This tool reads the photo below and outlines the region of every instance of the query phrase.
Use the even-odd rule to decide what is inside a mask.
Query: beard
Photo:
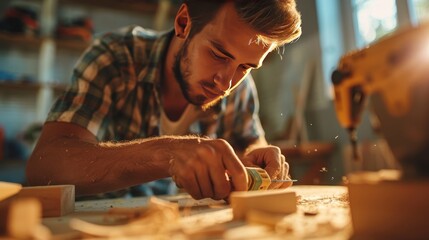
[[[176,55],[173,67],[173,72],[176,79],[181,89],[183,95],[188,102],[194,105],[200,106],[204,111],[215,105],[224,97],[228,95],[222,95],[206,103],[207,99],[205,95],[201,94],[193,95],[191,90],[190,79],[192,74],[190,68],[192,65],[191,61],[188,55],[188,47],[190,39],[187,39],[181,48]],[[216,86],[213,82],[203,82],[204,85],[213,88]],[[181,66],[181,62],[184,62],[185,68],[182,72]]]

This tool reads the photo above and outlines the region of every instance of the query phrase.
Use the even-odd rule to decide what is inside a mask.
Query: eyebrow
[[[223,45],[215,41],[211,41],[210,39],[210,43],[219,51],[223,54],[232,59],[235,60],[236,58],[223,47]],[[258,69],[259,67],[261,67],[256,64],[251,63],[247,63],[243,65],[247,65],[253,68]]]

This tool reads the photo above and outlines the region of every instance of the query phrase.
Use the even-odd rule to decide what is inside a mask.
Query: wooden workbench
[[[298,212],[284,216],[273,225],[265,225],[233,220],[231,208],[225,203],[219,201],[205,200],[196,201],[185,194],[161,197],[172,202],[177,202],[180,207],[180,223],[186,234],[180,235],[181,239],[255,239],[259,238],[282,239],[289,237],[296,239],[308,238],[329,239],[349,239],[351,235],[351,226],[347,193],[347,188],[340,186],[293,186],[288,190],[295,191],[298,197]],[[54,237],[61,239],[78,239],[84,236],[79,232],[71,228],[69,224],[72,219],[79,219],[88,222],[103,225],[118,225],[111,219],[106,218],[108,210],[118,208],[137,208],[146,206],[149,198],[130,198],[126,199],[115,199],[75,202],[75,212],[62,217],[50,218],[44,218],[42,223],[50,229]],[[162,238],[169,239],[166,235]]]

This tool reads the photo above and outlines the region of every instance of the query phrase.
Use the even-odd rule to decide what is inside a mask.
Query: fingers
[[[283,174],[281,179],[279,180],[291,180],[289,173],[289,164],[285,161],[284,160],[283,169]],[[285,182],[281,183],[278,185],[276,185],[276,188],[287,188],[293,185],[293,182],[291,181],[289,182]]]
[[[207,172],[210,176],[212,184],[213,193],[210,197],[216,200],[224,199],[229,196],[232,190],[231,182],[227,179],[225,170],[222,165],[215,165]]]
[[[262,150],[264,151],[263,154],[257,154],[261,156],[257,156],[264,159],[259,160],[259,162],[263,162],[266,166],[265,169],[269,175],[272,179],[277,179],[281,177],[282,175],[282,170],[284,161],[284,157],[281,153],[280,149],[274,146],[270,146]]]
[[[201,197],[199,198],[210,198],[214,196],[214,193],[213,184],[210,177],[209,172],[204,166],[200,167],[200,171],[195,171],[196,184],[198,187],[200,191]]]
[[[247,176],[244,167],[229,145],[224,141],[205,141],[193,148],[192,151],[187,151],[179,156],[175,156],[175,159],[170,161],[170,165],[169,172],[177,186],[182,187],[195,199],[207,198],[220,199],[224,199],[229,196],[232,189],[243,190],[247,190]],[[228,171],[232,177],[231,183],[224,174]]]
[[[232,190],[237,191],[246,191],[248,187],[247,180],[247,172],[244,166],[240,160],[236,155],[234,151],[227,141],[220,139],[216,139],[218,140],[213,140],[216,145],[218,150],[222,151],[222,161],[224,168],[228,173],[231,176]]]
[[[181,176],[183,177],[178,179],[179,183],[194,199],[200,199],[204,198],[201,190],[198,184],[197,185],[198,182],[196,177],[193,171],[192,171],[186,174],[188,175],[185,176]]]
[[[291,181],[290,182],[286,182],[282,183],[280,187],[278,188],[287,188],[293,185],[293,182]],[[291,179],[292,178],[289,177],[285,178],[285,180],[291,180]]]
[[[273,146],[267,146],[267,147],[256,149],[249,153],[245,158],[246,165],[249,166],[248,162],[255,163],[260,167],[265,169],[272,180],[286,180],[290,178],[288,177],[289,171],[289,165],[286,160],[285,156],[281,152],[280,148]],[[269,189],[284,188],[291,186],[291,182],[272,182],[269,187]]]
[[[279,158],[280,158],[277,172],[278,172],[277,176],[272,176],[272,179],[277,180],[284,180],[287,176],[285,164],[286,164],[284,155],[280,154]],[[274,189],[281,188],[284,183],[280,182],[274,182],[270,184],[269,189]]]
[[[217,200],[226,198],[230,193],[232,189],[231,182],[227,178],[225,174],[228,170],[228,172],[235,170],[224,165],[232,165],[228,162],[234,162],[234,161],[239,163],[239,159],[235,156],[230,154],[229,150],[229,144],[227,145],[221,145],[221,147],[215,145],[215,147],[206,147],[198,148],[196,151],[200,157],[194,164],[196,164],[193,169],[196,171],[197,181],[202,193],[204,198],[212,198]],[[223,159],[229,159],[227,164],[224,163]],[[227,151],[223,150],[227,146]],[[220,144],[224,144],[227,142],[223,142]]]

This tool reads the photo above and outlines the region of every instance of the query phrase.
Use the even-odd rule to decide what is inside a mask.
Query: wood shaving
[[[70,222],[70,226],[74,229],[88,235],[96,237],[109,238],[128,237],[137,236],[142,237],[146,236],[152,239],[169,239],[176,231],[180,236],[179,217],[179,209],[177,204],[165,201],[158,198],[152,197],[149,201],[148,208],[118,209],[112,208],[106,217],[112,216],[115,217],[118,215],[128,217],[128,223],[121,225],[110,226],[108,225],[100,225],[73,218]]]

